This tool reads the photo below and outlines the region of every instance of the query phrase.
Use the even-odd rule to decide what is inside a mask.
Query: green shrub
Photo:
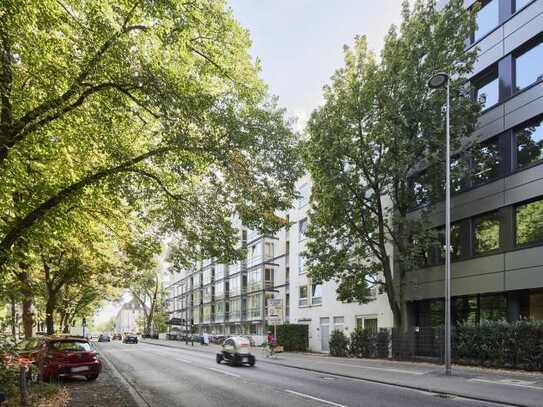
[[[334,330],[331,335],[329,341],[330,355],[335,356],[344,357],[348,355],[349,345],[349,340],[343,332],[339,330]]]
[[[391,339],[388,329],[380,329],[377,334],[376,341],[376,358],[389,358],[389,346]]]
[[[365,329],[357,329],[351,332],[350,339],[349,353],[353,356],[359,358],[367,358],[374,357],[376,350],[376,335],[369,330]]]
[[[307,351],[308,345],[309,329],[308,325],[302,324],[287,324],[283,325],[277,325],[277,341],[278,345],[283,346],[285,351]]]
[[[453,340],[453,353],[455,361],[459,363],[502,368],[516,368],[528,370],[543,370],[543,321],[520,320],[512,323],[501,321],[484,321],[478,325],[461,325],[455,328]]]

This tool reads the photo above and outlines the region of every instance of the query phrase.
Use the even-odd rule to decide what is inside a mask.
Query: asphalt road
[[[158,407],[181,406],[187,407],[230,406],[245,406],[249,407],[266,406],[336,406],[391,407],[396,406],[439,407],[443,406],[488,407],[494,404],[455,398],[443,398],[435,394],[329,375],[320,374],[276,365],[258,359],[255,367],[234,367],[223,364],[217,365],[213,354],[189,350],[168,348],[145,344],[122,344],[118,342],[98,343],[99,351],[120,373],[145,401],[145,406]]]

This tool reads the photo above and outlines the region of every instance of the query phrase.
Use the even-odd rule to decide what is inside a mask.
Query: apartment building
[[[281,231],[274,236],[266,236],[258,232],[249,230],[238,224],[240,246],[247,249],[247,257],[243,260],[229,265],[217,263],[214,259],[207,259],[181,274],[176,281],[168,287],[170,293],[168,301],[171,323],[180,331],[191,330],[198,333],[221,334],[248,334],[253,335],[262,342],[269,325],[266,319],[266,306],[270,298],[282,299],[283,308],[283,321],[288,322],[288,303],[284,303],[288,295],[288,269],[285,265],[286,251],[284,239],[281,239],[285,232]]]
[[[355,328],[373,329],[388,328],[393,327],[393,318],[387,296],[374,291],[375,299],[367,304],[349,303],[342,302],[337,300],[336,283],[332,281],[326,282],[313,281],[308,277],[304,264],[304,258],[301,254],[305,249],[306,240],[305,233],[308,223],[309,200],[311,189],[311,179],[307,174],[298,181],[297,187],[300,197],[293,208],[289,212],[290,227],[286,234],[288,238],[286,242],[290,249],[287,264],[289,268],[290,296],[290,319],[292,323],[305,324],[309,325],[309,346],[312,351],[323,352],[329,352],[329,336],[333,330],[343,330],[348,337]]]
[[[297,185],[300,198],[285,215],[291,225],[270,236],[247,229],[238,223],[240,243],[247,251],[247,257],[242,261],[230,265],[218,264],[210,258],[183,273],[168,287],[170,294],[168,302],[171,320],[180,332],[192,326],[192,332],[216,334],[252,334],[261,342],[272,325],[267,319],[267,307],[269,299],[280,299],[282,307],[281,321],[285,323],[307,324],[309,329],[309,345],[312,351],[328,352],[329,334],[335,329],[342,329],[347,336],[357,327],[375,329],[392,326],[393,320],[386,296],[375,291],[375,300],[367,304],[349,304],[338,301],[335,282],[315,282],[308,278],[304,264],[304,258],[301,254],[305,248],[305,235],[311,187],[310,177],[306,175],[299,180]]]
[[[474,90],[473,97],[483,103],[483,111],[476,130],[469,138],[475,147],[455,155],[452,160],[452,226],[451,231],[452,251],[452,311],[454,323],[501,319],[516,320],[520,318],[543,319],[543,0],[483,0],[477,16],[478,29],[474,36],[467,40],[467,47],[479,47],[479,56],[471,80]],[[421,268],[411,274],[408,295],[411,326],[435,326],[443,323],[444,265],[444,253],[441,247],[435,247],[421,263]],[[425,170],[414,177],[413,187],[419,208],[413,211],[413,217],[425,205],[429,186],[424,185]],[[431,221],[440,234],[444,229],[444,206],[441,202],[431,214]],[[465,0],[465,7],[472,7],[476,2],[472,0]]]

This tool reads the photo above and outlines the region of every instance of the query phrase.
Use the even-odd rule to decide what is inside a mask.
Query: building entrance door
[[[320,323],[321,345],[321,351],[324,352],[329,352],[329,318],[320,318]]]

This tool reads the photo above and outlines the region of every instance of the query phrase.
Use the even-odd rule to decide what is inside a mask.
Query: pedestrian
[[[267,357],[272,357],[274,354],[274,349],[276,345],[276,339],[274,335],[273,335],[271,331],[268,331],[267,336],[268,349],[269,353],[268,353]]]

